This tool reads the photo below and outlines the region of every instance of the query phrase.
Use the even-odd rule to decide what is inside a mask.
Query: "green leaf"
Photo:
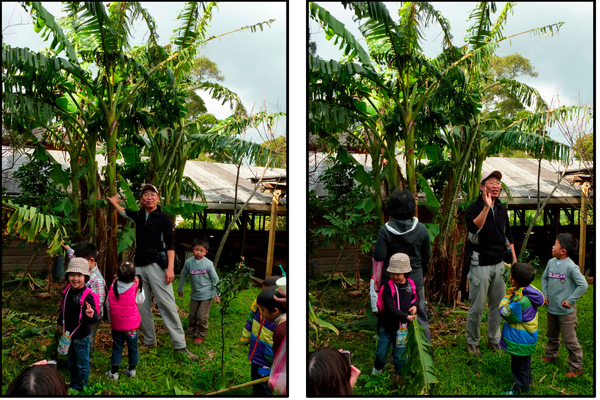
[[[329,329],[333,331],[337,334],[339,334],[339,330],[334,326],[332,324],[317,317],[315,319],[316,324],[320,326],[321,327]]]
[[[135,228],[127,227],[125,227],[123,232],[118,242],[117,251],[119,254],[124,251],[132,247],[135,240]]]
[[[432,243],[439,233],[440,232],[440,228],[439,224],[426,223],[423,225],[425,225],[427,229]]]
[[[355,208],[357,210],[361,210],[368,214],[372,212],[371,211],[375,209],[376,203],[375,205],[375,200],[372,198],[365,198],[356,205]]]

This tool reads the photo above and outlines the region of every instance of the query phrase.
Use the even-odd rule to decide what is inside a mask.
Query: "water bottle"
[[[59,341],[58,348],[58,352],[62,355],[67,355],[70,346],[71,340],[70,332],[66,331],[61,337]]]
[[[405,346],[407,338],[407,324],[402,323],[400,328],[397,332],[396,339],[396,345],[397,347],[401,347]]]

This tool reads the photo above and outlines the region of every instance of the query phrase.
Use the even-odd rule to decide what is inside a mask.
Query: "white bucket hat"
[[[413,270],[410,265],[410,259],[408,255],[403,253],[395,253],[390,259],[389,266],[388,264],[387,272],[391,273],[400,274],[405,274]]]
[[[69,273],[79,273],[83,275],[90,276],[90,272],[89,263],[87,259],[79,257],[74,257],[76,258],[71,259],[67,270],[65,273],[65,277]]]

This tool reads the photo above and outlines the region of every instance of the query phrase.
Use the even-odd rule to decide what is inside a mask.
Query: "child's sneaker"
[[[556,358],[544,357],[540,360],[545,363],[553,362],[557,360]]]
[[[116,380],[120,379],[119,378],[119,373],[117,372],[113,374],[113,373],[110,372],[112,371],[108,371],[104,374],[107,376],[111,379]]]
[[[130,371],[128,367],[124,372],[124,374],[130,377],[135,377],[136,375],[136,371],[135,369],[131,370]]]
[[[199,344],[203,343],[204,339],[200,338],[196,338],[194,341],[194,343]]]
[[[382,369],[378,369],[374,367],[373,366],[372,374],[370,375],[375,376],[382,373]]]
[[[583,370],[575,372],[571,371],[566,374],[565,377],[572,378],[576,378],[583,374]]]

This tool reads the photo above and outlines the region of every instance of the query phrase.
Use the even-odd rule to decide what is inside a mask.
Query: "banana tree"
[[[490,15],[495,9],[495,3],[479,3],[471,13],[472,28],[468,29],[467,46],[454,50],[452,55],[443,54],[433,62],[441,64],[454,59],[450,73],[458,73],[465,76],[458,101],[449,97],[439,104],[449,104],[446,109],[433,112],[439,119],[442,114],[445,118],[437,135],[438,143],[450,149],[450,166],[441,178],[449,183],[442,194],[441,208],[434,223],[439,226],[439,234],[434,242],[430,273],[433,278],[427,281],[428,291],[450,303],[456,299],[462,271],[458,266],[462,265],[465,244],[464,233],[456,232],[457,208],[460,193],[469,202],[477,196],[483,162],[487,157],[501,152],[502,148],[525,149],[535,154],[543,154],[546,159],[565,158],[567,147],[539,134],[538,127],[522,124],[501,129],[494,120],[493,113],[482,112],[484,94],[494,88],[500,87],[542,115],[546,115],[546,104],[535,89],[513,80],[506,79],[490,80],[485,72],[496,48],[505,38],[502,32],[504,23],[514,4],[508,2],[496,22],[491,22]],[[554,32],[561,23],[527,31],[522,33]],[[464,113],[469,108],[473,111]]]
[[[216,3],[187,3],[178,17],[179,25],[172,39],[172,45],[162,47],[158,45],[158,38],[153,18],[136,2],[119,3],[69,2],[63,5],[69,16],[59,23],[40,3],[22,3],[25,10],[33,15],[35,28],[46,39],[53,38],[50,48],[51,56],[44,58],[25,49],[11,49],[3,44],[3,68],[15,70],[24,65],[47,74],[63,72],[76,82],[73,96],[68,93],[67,101],[71,100],[75,107],[79,106],[79,118],[87,122],[88,131],[83,142],[88,153],[85,159],[94,161],[96,150],[96,137],[102,145],[107,159],[103,190],[95,175],[96,168],[90,165],[88,169],[87,190],[90,194],[88,215],[95,215],[96,193],[113,196],[117,189],[116,163],[119,150],[117,144],[121,125],[127,125],[126,119],[134,114],[133,105],[167,113],[172,128],[185,114],[184,99],[180,98],[174,84],[174,73],[185,72],[194,58],[198,47],[204,40],[206,30]],[[95,237],[97,242],[107,243],[106,276],[112,275],[117,262],[117,212],[111,207],[108,212],[107,222],[88,234]],[[149,34],[147,55],[152,62],[142,63],[132,56],[131,47],[128,42],[132,24],[141,18],[148,28]],[[46,122],[54,118],[48,112],[48,107],[40,103],[35,110]],[[37,96],[41,86],[53,89],[51,84],[38,80],[32,91],[25,91],[26,95]],[[98,239],[98,229],[109,236],[104,240]],[[95,73],[91,74],[86,71],[88,65],[94,66]],[[70,157],[78,162],[80,157]]]

